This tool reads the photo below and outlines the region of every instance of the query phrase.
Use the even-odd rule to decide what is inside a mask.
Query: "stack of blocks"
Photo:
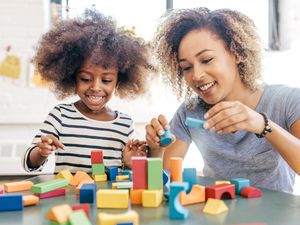
[[[95,151],[91,151],[91,157],[92,171],[92,175],[95,181],[105,181],[107,180],[107,176],[105,172],[105,167],[103,161],[103,151],[101,150],[93,150]]]
[[[161,203],[163,199],[163,181],[162,159],[160,158],[132,157],[132,175],[133,187],[130,192],[131,200],[131,204],[142,204],[143,207],[158,207]]]

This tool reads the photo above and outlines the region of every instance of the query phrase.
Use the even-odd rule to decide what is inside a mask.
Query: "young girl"
[[[91,150],[103,150],[104,162],[105,166],[122,166],[122,159],[125,166],[131,166],[131,156],[135,155],[140,156],[146,155],[146,148],[145,141],[132,140],[134,136],[134,125],[132,119],[127,115],[109,108],[108,103],[115,92],[121,97],[133,98],[145,92],[147,81],[153,68],[150,63],[147,45],[140,39],[133,36],[129,31],[117,29],[115,22],[109,17],[103,15],[94,10],[87,10],[83,16],[74,19],[61,22],[43,36],[37,50],[34,60],[37,70],[44,79],[53,83],[55,93],[58,97],[63,98],[76,94],[80,99],[74,103],[57,105],[50,112],[26,153],[24,163],[26,169],[30,171],[42,169],[42,165],[47,161],[47,157],[54,152],[56,157],[56,172],[68,168],[71,172],[82,171],[91,172],[91,163],[90,154]]]
[[[236,11],[225,9],[211,11],[205,8],[198,8],[173,11],[165,15],[157,33],[155,44],[158,57],[162,65],[162,72],[179,98],[185,94],[188,98],[178,109],[169,125],[166,118],[161,115],[146,126],[146,140],[150,147],[150,156],[163,156],[164,168],[169,169],[171,157],[184,157],[193,140],[204,158],[204,176],[220,179],[226,179],[242,177],[250,180],[251,184],[279,191],[292,192],[295,178],[295,172],[300,175],[300,89],[278,85],[263,85],[258,82],[261,77],[261,45],[253,23],[248,17]],[[170,128],[174,135],[172,143],[165,148],[160,145],[159,138],[165,130]],[[205,120],[204,129],[191,128],[184,124],[187,117]]]

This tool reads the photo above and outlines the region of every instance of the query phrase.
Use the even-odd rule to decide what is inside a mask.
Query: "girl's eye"
[[[103,83],[111,83],[113,81],[109,80],[103,80]]]
[[[88,78],[80,78],[80,80],[84,82],[88,82],[92,80]]]
[[[207,64],[212,60],[214,59],[212,58],[210,58],[206,60],[202,60],[203,65],[204,64]]]

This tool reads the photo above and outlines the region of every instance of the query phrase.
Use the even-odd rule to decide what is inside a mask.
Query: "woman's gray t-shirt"
[[[186,117],[190,117],[203,120],[206,110],[199,105],[191,111],[187,108],[187,104],[185,101],[178,109],[171,122],[171,132],[179,139],[189,144],[193,141],[201,153],[204,161],[204,176],[220,179],[228,179],[241,177],[249,179],[251,185],[286,192],[292,192],[295,178],[295,173],[278,153],[265,138],[258,138],[252,133],[241,131],[227,135],[222,135],[203,129],[190,128],[185,125],[185,121]],[[283,85],[267,85],[256,108],[256,112],[265,112],[271,120],[289,132],[292,124],[296,121],[300,119],[300,89],[288,87]]]

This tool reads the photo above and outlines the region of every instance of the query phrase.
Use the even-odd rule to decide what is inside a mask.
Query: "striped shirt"
[[[104,164],[107,166],[122,166],[122,151],[128,140],[132,139],[134,135],[134,127],[133,120],[127,115],[116,111],[117,118],[111,121],[99,121],[88,118],[79,112],[73,104],[60,104],[52,109],[43,123],[38,133],[34,138],[31,145],[26,151],[24,159],[24,168],[28,171],[37,171],[41,170],[43,166],[36,168],[29,168],[26,162],[30,152],[40,140],[41,135],[53,135],[64,144],[65,148],[64,150],[59,149],[55,151],[56,164],[55,169],[55,173],[68,168],[71,172],[82,171],[91,172],[91,160],[90,156],[91,150],[102,150],[103,154]]]

